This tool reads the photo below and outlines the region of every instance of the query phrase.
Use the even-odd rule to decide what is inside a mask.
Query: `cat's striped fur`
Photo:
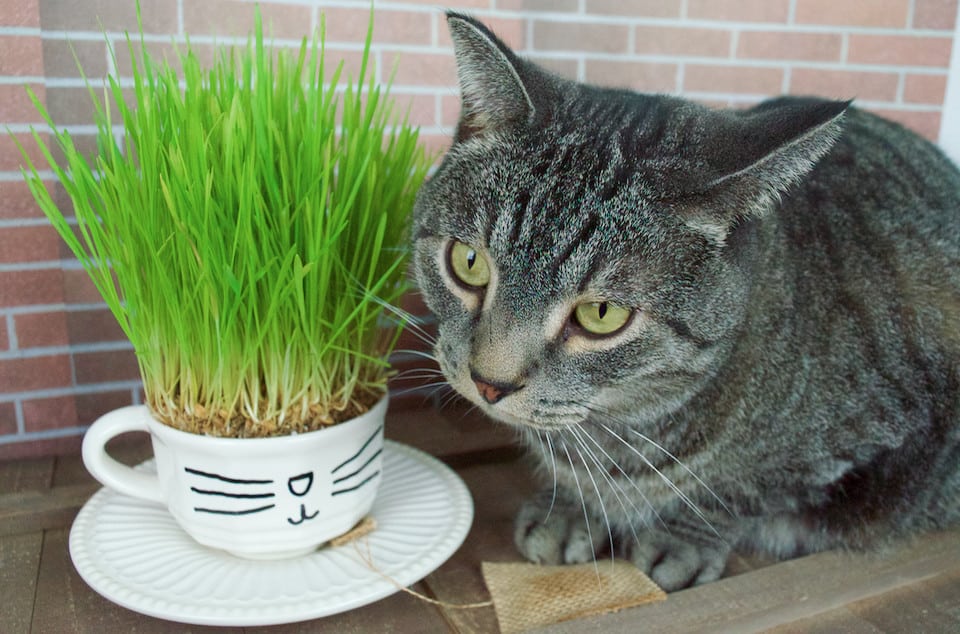
[[[605,547],[630,557],[669,590],[720,576],[731,547],[751,547],[787,556],[835,546],[868,547],[892,536],[949,524],[960,518],[960,173],[934,146],[897,125],[840,102],[782,97],[743,112],[714,111],[680,99],[595,88],[559,79],[514,55],[482,25],[464,15],[449,15],[464,103],[454,145],[419,197],[414,215],[415,272],[426,301],[439,320],[436,356],[450,384],[492,417],[517,426],[547,475],[546,491],[521,510],[516,527],[517,546],[532,560],[557,563],[588,560]],[[610,337],[588,336],[570,317],[583,301],[609,302],[635,309],[627,325]],[[451,239],[468,245],[490,262],[490,282],[482,289],[463,288],[447,268]]]

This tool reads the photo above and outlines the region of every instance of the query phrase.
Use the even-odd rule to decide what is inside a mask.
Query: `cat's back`
[[[898,124],[856,108],[849,108],[844,117],[843,131],[837,142],[796,189],[785,197],[779,214],[784,240],[782,256],[788,261],[798,310],[809,327],[802,333],[838,362],[837,371],[885,374],[920,392],[940,392],[953,382],[960,364],[960,171],[935,145]]]
[[[851,106],[845,114],[842,133],[833,148],[818,164],[801,187],[795,206],[802,215],[825,213],[838,229],[851,229],[845,237],[855,242],[873,241],[901,253],[903,257],[923,254],[904,249],[907,245],[927,247],[920,250],[927,253],[942,252],[945,257],[960,257],[960,171],[934,144],[896,123]]]

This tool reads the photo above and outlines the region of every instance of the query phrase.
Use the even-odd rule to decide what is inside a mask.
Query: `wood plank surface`
[[[77,574],[68,553],[68,529],[53,529],[45,532],[41,562],[37,579],[36,603],[33,620],[33,632],[65,634],[88,634],[112,632],[135,632],[147,634],[167,634],[172,631],[209,632],[242,632],[239,628],[214,628],[193,626],[179,629],[173,623],[145,616],[120,607],[97,594]]]
[[[39,532],[7,536],[0,539],[0,600],[2,604],[0,611],[0,632],[12,634],[29,632],[34,608],[34,602],[43,535]]]
[[[338,632],[382,632],[447,631],[448,627],[443,615],[433,606],[405,593],[398,593],[357,610],[301,623],[270,627],[216,628],[176,623],[140,614],[117,605],[100,596],[84,582],[74,568],[68,552],[69,529],[47,530],[43,545],[39,572],[27,570],[27,566],[18,566],[24,576],[29,575],[36,579],[36,609],[33,615],[33,631],[62,633],[83,632],[95,633],[136,631],[149,633],[184,632],[275,632],[280,633],[329,631]],[[1,632],[29,631],[2,627]],[[426,591],[426,586],[416,585],[415,590]],[[28,607],[33,608],[32,591]],[[0,543],[5,545],[9,538],[4,538]],[[30,623],[29,612],[25,623]]]
[[[770,631],[781,634],[817,632],[867,634],[960,632],[960,529],[907,540],[879,554],[822,553],[773,565],[763,558],[735,556],[723,580],[671,595],[667,601],[607,615],[558,624],[541,631],[552,632],[715,632]],[[209,628],[172,623],[126,610],[97,595],[75,572],[67,548],[69,527],[79,507],[99,486],[84,469],[79,456],[0,463],[0,633],[60,632],[248,632],[285,634],[299,632],[498,632],[494,608],[465,609],[435,606],[402,592],[351,612],[297,624],[254,628]],[[431,409],[390,412],[386,426],[387,436],[438,456],[458,471],[474,496],[475,520],[464,544],[451,559],[412,589],[451,605],[489,600],[480,567],[482,561],[520,561],[512,540],[513,517],[522,500],[537,488],[533,478],[514,443],[513,432],[473,412],[455,408],[441,411]],[[151,456],[147,435],[132,435],[112,442],[110,453],[129,465]]]
[[[530,472],[522,461],[514,460],[509,462],[478,465],[457,471],[470,489],[475,505],[475,515],[472,528],[464,544],[445,565],[427,577],[425,581],[435,596],[440,600],[452,603],[470,603],[486,601],[490,598],[480,570],[480,562],[520,561],[521,557],[513,544],[513,521],[515,513],[524,498],[536,489]],[[445,609],[446,616],[459,632],[498,632],[495,609],[487,607],[478,609]]]
[[[440,610],[405,593],[397,593],[372,604],[350,611],[316,620],[277,626],[244,628],[244,632],[255,634],[311,634],[321,632],[334,632],[338,634],[400,633],[409,632],[432,632],[441,633],[451,631]],[[411,588],[415,591],[423,592],[427,590],[423,584],[416,584]]]
[[[43,490],[51,486],[54,463],[54,458],[41,458],[25,460],[0,462],[0,495],[32,490]]]
[[[872,598],[859,601],[847,607],[850,612],[884,632],[947,633],[960,631],[960,568],[953,570]]]
[[[62,528],[69,527],[81,507],[91,495],[99,489],[99,485],[94,483],[58,487],[46,490],[30,491],[0,495],[0,535],[12,535],[51,528]]]
[[[844,607],[960,571],[960,529],[927,535],[920,539],[903,541],[882,553],[863,554],[827,552],[784,562],[737,576],[672,594],[666,602],[624,611],[595,619],[560,624],[542,630],[557,633],[582,631],[586,628],[602,626],[605,632],[634,632],[639,621],[652,632],[666,631],[678,632],[763,631]],[[943,588],[941,600],[948,603],[960,599],[960,584],[948,576]],[[904,611],[910,610],[916,619],[923,609],[902,599],[897,603]],[[853,613],[863,620],[864,614]]]

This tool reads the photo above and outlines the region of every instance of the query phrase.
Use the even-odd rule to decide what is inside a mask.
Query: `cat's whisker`
[[[578,438],[585,451],[611,489],[623,512],[627,527],[635,541],[639,539],[635,525],[631,519],[631,515],[628,504],[636,517],[643,517],[644,515],[615,479],[608,471],[601,462],[599,456],[582,441],[584,436],[588,439],[610,460],[610,457],[589,433],[586,429],[579,425],[570,428]],[[611,537],[611,560],[615,554],[615,548]],[[624,472],[612,459],[612,464],[622,473]],[[650,506],[644,495],[640,492],[641,497]],[[627,477],[628,481],[636,487],[635,483]],[[656,511],[651,508],[656,516]]]
[[[663,446],[652,439],[631,427],[627,429],[646,442],[652,445],[685,471],[716,500],[727,513],[734,517],[733,512],[713,489],[700,477],[682,461]],[[590,412],[610,420],[616,420],[611,416],[604,413],[595,408],[591,407]]]
[[[553,480],[553,486],[551,500],[545,520],[548,519],[554,508],[556,502],[558,491],[558,476],[555,451],[551,438],[551,432],[544,431],[551,461]]]
[[[440,389],[449,387],[449,384],[445,382],[436,383],[421,385],[408,388],[398,389],[391,389],[391,395],[393,396],[400,397],[419,392],[426,392],[424,395],[425,399],[430,399]]]
[[[581,425],[576,426],[584,436],[591,441],[600,452],[610,463],[626,480],[634,489],[649,509],[652,514],[661,525],[665,525],[660,515],[639,486],[625,471],[620,465],[589,432],[586,428]],[[624,490],[616,481],[612,474],[604,471],[608,481],[615,490],[619,492],[634,511],[638,517],[642,518],[646,516],[627,494]],[[639,539],[633,522],[628,522],[628,526],[635,539]]]
[[[398,349],[393,351],[393,354],[404,354],[421,358],[431,361],[436,363],[438,360],[435,355],[426,351],[415,349]]]
[[[407,321],[402,322],[407,331],[431,349],[435,348],[437,344],[437,340],[435,336],[424,328],[419,324],[414,322]]]
[[[718,537],[722,538],[722,536],[708,519],[702,509],[681,490],[676,484],[651,462],[648,458],[609,427],[605,424],[599,423],[600,427],[625,446],[633,453],[664,482],[673,493],[678,496],[691,511]]]
[[[630,427],[629,432],[655,447],[685,471],[711,495],[729,515],[734,516],[733,512],[714,490],[685,464],[661,445],[647,436]]]
[[[364,287],[357,282],[357,292],[363,297],[377,304],[386,311],[384,314],[389,319],[391,314],[399,319],[394,322],[398,325],[402,325],[409,331],[422,341],[432,347],[436,344],[436,338],[423,327],[423,319],[400,307],[392,304],[370,292]]]
[[[592,531],[590,525],[589,513],[574,463],[567,448],[567,443],[563,442],[562,448],[568,460],[580,500],[588,538],[592,547],[593,542]],[[599,577],[599,569],[594,552],[593,560],[595,571]]]
[[[446,383],[444,375],[441,371],[428,368],[421,368],[412,368],[402,371],[391,377],[392,381],[401,380],[428,379],[441,378]]]
[[[552,457],[552,444],[549,438],[549,432],[537,429],[532,430],[536,434],[540,448],[540,455],[543,456],[550,452]],[[554,462],[552,475],[553,477],[553,497],[543,522],[546,523],[552,511],[555,499],[557,488],[557,479],[555,463]]]
[[[586,473],[592,484],[604,521],[606,524],[611,556],[615,549],[612,528],[602,495],[589,465],[580,450],[581,446],[589,455],[589,450],[576,433],[576,427],[570,427],[568,430],[574,438],[576,442],[573,447],[585,469]],[[591,549],[596,560],[596,550],[591,539]],[[601,472],[603,471],[601,466]]]

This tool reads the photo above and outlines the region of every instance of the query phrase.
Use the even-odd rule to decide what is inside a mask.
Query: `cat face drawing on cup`
[[[297,526],[317,518],[329,499],[357,492],[367,486],[374,486],[381,472],[379,468],[382,446],[374,443],[383,429],[378,429],[356,453],[341,462],[327,473],[311,471],[296,474],[284,479],[257,478],[255,474],[231,474],[213,473],[184,466],[184,471],[193,477],[189,480],[194,513],[236,517],[267,514],[285,519],[290,525]]]
[[[249,559],[281,559],[307,554],[351,529],[372,510],[382,478],[385,448],[384,422],[388,401],[386,396],[366,413],[336,425],[305,433],[263,438],[225,438],[182,432],[159,421],[146,406],[130,406],[114,410],[99,418],[85,433],[82,451],[85,466],[101,483],[116,492],[144,502],[164,506],[185,534],[202,545]],[[132,468],[113,459],[106,450],[108,440],[126,432],[149,432],[154,456],[154,469]]]

